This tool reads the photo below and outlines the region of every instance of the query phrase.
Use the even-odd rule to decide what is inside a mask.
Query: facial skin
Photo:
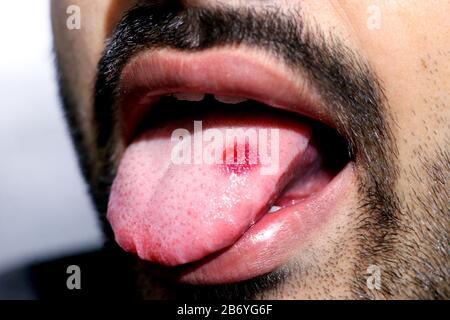
[[[214,288],[216,293],[226,296],[231,292],[244,292],[255,298],[311,299],[320,298],[450,298],[449,277],[449,166],[450,62],[450,25],[447,14],[450,9],[449,1],[219,1],[182,1],[188,9],[199,8],[213,12],[233,9],[237,12],[253,12],[254,17],[277,11],[312,30],[318,30],[324,43],[330,45],[332,38],[345,47],[348,55],[339,60],[344,67],[350,63],[365,76],[373,76],[373,86],[364,88],[354,85],[360,92],[376,99],[365,104],[358,100],[353,104],[362,108],[360,112],[334,112],[342,134],[352,143],[355,173],[344,200],[339,203],[331,220],[302,244],[294,258],[284,268],[289,273],[275,273],[264,278],[239,285],[237,290]],[[118,35],[118,23],[138,1],[114,0],[108,1],[56,0],[52,2],[53,27],[63,100],[86,179],[89,184],[100,215],[105,215],[108,195],[108,181],[100,179],[114,172],[120,157],[109,163],[99,146],[97,132],[103,133],[95,107],[113,97],[107,89],[105,97],[95,96],[95,89],[106,84],[97,78],[108,59],[104,55],[107,40],[112,37],[119,45],[124,38]],[[137,290],[143,297],[152,298],[171,297],[180,290],[177,285],[160,282],[143,262],[136,261]],[[322,90],[329,88],[333,99],[338,94],[333,91],[339,85],[330,80],[326,64],[307,64],[307,58],[297,58],[296,62],[306,69],[315,67]],[[76,4],[81,8],[81,30],[66,29],[66,7]],[[381,289],[370,289],[367,285],[367,269],[375,265],[381,270]],[[379,27],[371,25],[374,12],[380,14]],[[201,290],[189,286],[186,291],[202,296]],[[287,50],[271,52],[278,57],[289,55]],[[261,57],[266,54],[264,45],[259,45]],[[264,33],[257,33],[247,37],[254,40]],[[261,59],[267,63],[272,63],[272,59]],[[345,88],[336,91],[345,95]],[[108,140],[113,132],[106,131]],[[362,126],[365,118],[371,120]]]

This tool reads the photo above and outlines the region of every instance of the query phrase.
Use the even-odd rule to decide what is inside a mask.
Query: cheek
[[[136,5],[138,1],[136,0],[111,0],[105,18],[105,31],[108,37],[110,36],[126,12]]]
[[[105,48],[106,39],[113,30],[128,8],[136,4],[136,0],[104,0],[100,1],[82,0],[53,0],[51,4],[52,24],[55,52],[58,58],[59,69],[64,78],[64,89],[74,102],[79,122],[80,130],[85,133],[88,146],[93,147],[92,134],[94,129],[90,120],[93,116],[92,90],[96,75],[97,65]]]
[[[55,47],[59,56],[63,68],[70,69],[66,76],[71,77],[70,81],[75,81],[77,86],[90,86],[94,78],[97,64],[105,47],[106,40],[111,34],[127,10],[136,4],[136,0],[104,0],[100,1],[82,0],[52,0],[52,23],[55,42]],[[77,20],[76,27],[74,27],[74,20]]]
[[[65,50],[72,50],[74,58],[79,55],[86,59],[86,54],[92,55],[99,52],[103,49],[103,44],[106,37],[106,27],[108,14],[111,1],[88,1],[84,0],[72,1],[60,1],[54,0],[52,3],[52,14],[53,30],[57,44]],[[73,51],[76,50],[76,55]]]
[[[92,119],[92,87],[95,80],[97,65],[105,46],[106,34],[105,29],[107,13],[112,2],[117,0],[106,1],[66,0],[62,1],[58,0],[53,0],[51,10],[55,52],[57,56],[59,68],[64,78],[64,88],[66,92],[76,104],[77,113],[80,120],[80,127],[83,132],[92,132],[89,119]],[[74,22],[74,19],[79,19],[79,21]]]

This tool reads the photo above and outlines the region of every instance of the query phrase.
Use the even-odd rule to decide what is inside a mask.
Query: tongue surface
[[[164,124],[145,132],[126,149],[113,184],[108,209],[108,217],[120,246],[128,251],[137,253],[140,258],[165,265],[172,266],[195,261],[231,245],[267,211],[284,186],[288,183],[308,144],[311,132],[309,126],[286,119],[275,119],[265,116],[240,116],[238,120],[217,115],[203,117],[201,126],[191,118]],[[173,138],[174,130],[183,127],[184,131],[177,131]],[[182,140],[176,136],[181,133],[185,135]]]

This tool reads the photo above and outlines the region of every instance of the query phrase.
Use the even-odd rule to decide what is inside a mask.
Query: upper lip
[[[140,122],[162,96],[178,93],[200,93],[240,97],[254,100],[274,108],[282,109],[300,114],[334,127],[333,119],[327,111],[318,91],[306,77],[296,77],[281,63],[274,58],[261,55],[248,49],[229,50],[224,54],[225,48],[193,53],[185,53],[169,49],[154,51],[146,51],[136,56],[124,67],[119,84],[120,99],[119,107],[122,135],[126,143],[132,139]]]

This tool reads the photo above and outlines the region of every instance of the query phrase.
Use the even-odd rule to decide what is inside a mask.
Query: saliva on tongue
[[[284,118],[274,120],[273,116],[259,115],[240,116],[236,118],[212,114],[203,116],[201,124],[191,117],[161,124],[144,132],[128,146],[122,158],[111,191],[107,216],[115,233],[116,241],[124,250],[137,253],[142,259],[168,266],[174,266],[196,261],[232,245],[256,222],[269,210],[272,203],[294,175],[310,140],[311,128],[305,123]],[[183,140],[179,137],[173,133],[183,133]],[[250,131],[256,135],[251,136]]]

